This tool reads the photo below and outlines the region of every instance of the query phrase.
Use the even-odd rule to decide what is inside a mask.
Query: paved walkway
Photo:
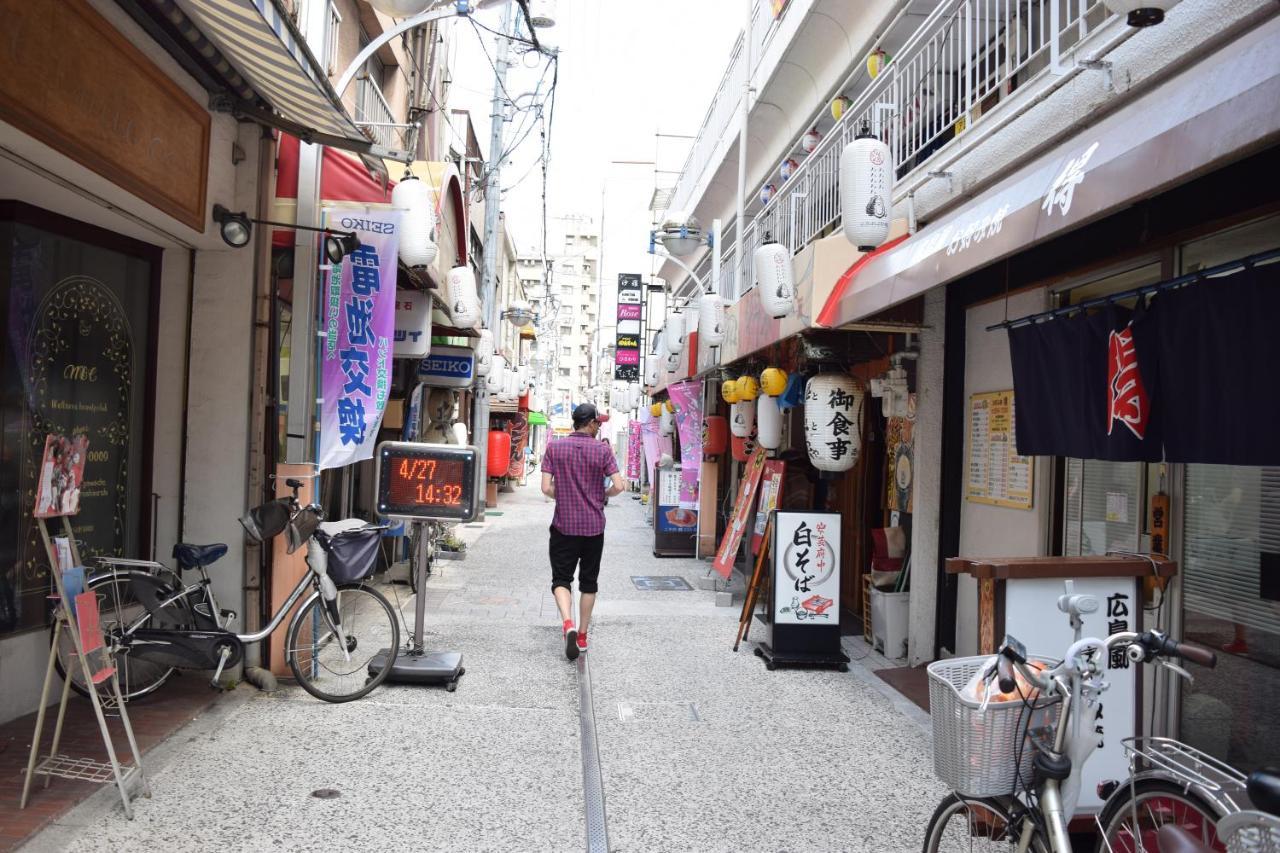
[[[428,645],[462,651],[467,672],[455,694],[439,688],[385,685],[361,702],[325,706],[293,686],[267,696],[244,686],[148,756],[155,797],[137,802],[136,819],[129,823],[104,790],[23,848],[29,851],[159,849],[175,851],[350,850],[573,851],[587,848],[579,711],[579,668],[564,660],[545,556],[551,508],[532,484],[502,498],[501,515],[463,533],[472,543],[467,561],[442,564],[428,585]],[[589,659],[610,850],[618,851],[918,850],[926,821],[944,791],[932,775],[928,736],[922,714],[857,662],[850,673],[766,670],[747,645],[731,652],[738,609],[714,607],[712,592],[638,591],[631,575],[682,575],[695,589],[707,563],[654,557],[640,504],[625,495],[611,501],[601,592]],[[407,587],[397,586],[404,612],[413,619]],[[337,789],[335,800],[312,797],[318,789]]]

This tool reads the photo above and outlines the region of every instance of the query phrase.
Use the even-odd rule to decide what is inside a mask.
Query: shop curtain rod
[[[1280,248],[1259,253],[1164,281],[1090,299],[1083,302],[987,326],[985,331],[992,331],[1030,324],[1080,311],[1113,303],[1137,296],[1163,291],[1204,279],[1280,258]]]

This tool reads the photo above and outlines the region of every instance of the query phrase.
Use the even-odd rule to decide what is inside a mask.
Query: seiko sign
[[[429,387],[465,388],[471,386],[474,379],[474,354],[472,348],[449,346],[436,346],[430,354],[421,361],[418,371],[419,379]]]

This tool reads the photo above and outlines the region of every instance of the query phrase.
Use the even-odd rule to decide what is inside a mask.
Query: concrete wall
[[[1049,511],[1051,491],[1051,460],[1040,459],[1036,461],[1033,506],[1029,510],[1001,507],[963,501],[961,507],[960,555],[972,557],[1041,555],[1047,553]],[[965,406],[973,394],[1012,389],[1013,383],[1007,336],[1003,331],[987,332],[985,328],[1006,318],[1028,315],[1049,307],[1046,289],[1038,288],[1010,295],[1007,301],[1003,298],[969,308],[966,319],[965,358]],[[977,583],[967,576],[961,576],[957,604],[956,655],[977,654]]]
[[[944,288],[934,288],[925,295],[924,316],[916,378],[917,400],[913,460],[914,484],[912,528],[908,659],[911,666],[932,660],[936,633],[937,573],[942,492],[941,483],[944,391],[943,383],[946,296]]]

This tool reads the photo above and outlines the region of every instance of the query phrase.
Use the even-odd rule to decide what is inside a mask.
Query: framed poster
[[[839,514],[807,511],[774,511],[775,537],[772,548],[773,562],[773,620],[775,624],[816,625],[839,625],[841,527]]]
[[[51,434],[47,436],[37,486],[33,518],[47,518],[68,515],[75,515],[79,512],[81,491],[89,439],[84,435],[69,437]]]
[[[1017,455],[1014,438],[1014,391],[1008,390],[971,395],[970,399],[967,444],[966,501],[1020,509],[1031,509],[1033,504],[1034,458]]]

